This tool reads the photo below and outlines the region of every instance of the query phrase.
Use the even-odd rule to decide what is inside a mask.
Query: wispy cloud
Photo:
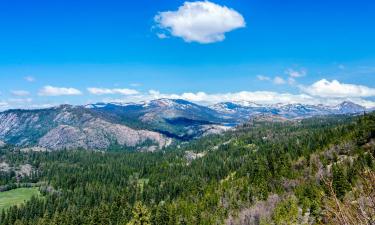
[[[268,76],[261,75],[257,75],[257,79],[261,81],[269,81],[277,85],[281,85],[286,83],[286,80],[279,76],[277,76],[273,78],[272,78]]]
[[[166,39],[169,37],[164,33],[158,33],[156,34],[159,39]]]
[[[273,79],[273,83],[279,85],[285,84],[286,82],[282,77],[278,76],[277,76]]]
[[[13,96],[21,96],[19,97],[25,96],[29,96],[30,94],[30,92],[25,90],[12,90],[11,93]]]
[[[233,9],[207,1],[196,1],[194,2],[186,2],[175,11],[159,12],[154,18],[158,27],[164,30],[164,32],[170,32],[171,35],[182,38],[187,42],[196,42],[205,44],[222,41],[225,39],[225,33],[236,29],[245,27],[245,21],[242,15]],[[166,37],[165,33],[157,33],[160,39]]]
[[[285,75],[286,73],[289,77],[293,78],[297,78],[301,77],[306,76],[307,72],[305,69],[297,70],[292,69],[288,69],[285,71]]]
[[[257,79],[261,81],[269,81],[272,79],[270,77],[262,75],[257,75]]]
[[[4,109],[8,107],[9,106],[8,102],[2,101],[0,101],[0,109]]]
[[[39,91],[38,95],[43,96],[68,96],[77,95],[81,95],[82,93],[80,90],[73,88],[60,87],[56,87],[48,85],[49,86],[45,86],[40,90]]]
[[[143,85],[140,83],[131,83],[130,86],[133,87],[138,87]]]
[[[345,70],[346,69],[345,65],[341,64],[339,64],[338,67],[338,69],[343,70]]]
[[[24,104],[33,102],[33,99],[31,98],[12,98],[8,100],[8,104],[9,103],[13,105],[15,104],[17,105],[21,105],[19,104],[23,105]]]
[[[137,90],[124,88],[120,89],[120,88],[111,89],[105,88],[97,88],[93,87],[91,88],[87,88],[88,92],[94,95],[106,95],[113,94],[130,95],[134,95],[139,93]]]
[[[29,82],[34,82],[36,80],[35,77],[31,76],[28,76],[24,77],[25,80]]]

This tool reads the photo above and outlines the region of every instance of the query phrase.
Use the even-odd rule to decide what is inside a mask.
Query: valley
[[[342,1],[260,0],[152,0],[121,1],[69,0],[0,0],[0,225],[375,225],[375,0]]]
[[[375,139],[375,113],[366,113],[362,115],[329,115],[292,120],[273,115],[256,117],[231,129],[215,134],[211,134],[185,142],[172,143],[155,152],[141,151],[89,151],[82,149],[68,149],[57,151],[22,151],[17,147],[6,145],[0,151],[0,160],[15,168],[19,168],[23,165],[31,165],[31,171],[28,175],[18,176],[10,169],[0,172],[0,181],[2,185],[22,183],[38,183],[42,198],[33,198],[25,203],[4,212],[0,218],[1,224],[134,224],[141,220],[148,224],[225,224],[229,225],[254,224],[320,224],[325,223],[346,224],[342,221],[353,221],[349,224],[371,224],[375,215],[373,203],[374,199]]]

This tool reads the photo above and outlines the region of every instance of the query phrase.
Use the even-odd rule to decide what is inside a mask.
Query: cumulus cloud
[[[130,95],[134,95],[139,93],[138,91],[133,89],[129,89],[123,88],[124,89],[117,88],[113,89],[103,88],[87,88],[88,92],[95,95],[106,95],[113,94]]]
[[[29,82],[34,82],[35,80],[35,78],[31,76],[28,76],[24,77],[25,80]]]
[[[39,91],[38,95],[43,96],[64,96],[81,95],[82,93],[80,90],[73,88],[60,87],[56,87],[48,85],[49,86],[45,86],[40,90]]]
[[[300,89],[300,93],[294,94],[288,92],[258,91],[246,91],[223,93],[208,93],[201,91],[197,92],[173,93],[163,93],[157,90],[150,90],[147,92],[129,96],[125,96],[121,99],[104,99],[103,102],[131,102],[144,101],[163,98],[176,99],[182,99],[204,105],[210,105],[221,102],[248,101],[260,104],[293,104],[298,103],[316,105],[318,104],[334,106],[346,101],[350,101],[368,108],[375,108],[375,101],[365,98],[368,97],[375,96],[374,91],[375,89],[358,85],[350,84],[342,84],[337,81],[330,82],[325,80],[315,82],[311,85],[306,87],[298,86]],[[323,84],[323,89],[321,89],[319,84],[323,83],[329,86],[338,82],[340,87],[348,90],[343,94],[334,89],[328,89]],[[260,75],[257,79],[265,80],[274,82],[275,78]],[[294,78],[289,77],[288,81],[281,78],[285,84],[285,82],[294,82]],[[332,92],[327,93],[327,89]]]
[[[322,79],[309,86],[300,86],[301,91],[313,96],[325,97],[346,98],[350,97],[354,98],[363,97],[371,97],[375,96],[375,88],[371,88],[366,86],[360,85],[340,83],[339,81],[335,80],[330,81],[325,79]]]
[[[30,95],[30,92],[23,90],[13,90],[12,89],[11,94],[15,96],[21,96],[19,97],[26,96]]]
[[[226,33],[238,28],[242,28],[246,26],[245,21],[242,15],[233,9],[207,1],[197,1],[195,2],[186,2],[175,11],[158,12],[154,19],[158,27],[164,30],[174,36],[182,38],[187,42],[196,42],[205,44],[223,41]],[[158,36],[165,39],[166,35]]]

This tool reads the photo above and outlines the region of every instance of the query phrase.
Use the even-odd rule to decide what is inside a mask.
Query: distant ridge
[[[50,108],[31,110],[9,110],[0,113],[0,140],[8,144],[20,146],[39,146],[54,150],[80,148],[105,150],[114,146],[139,150],[152,151],[169,145],[174,140],[186,141],[203,135],[222,132],[234,126],[248,121],[253,118],[269,116],[282,119],[298,119],[317,116],[348,114],[361,114],[369,110],[357,104],[347,101],[335,106],[296,104],[284,104],[264,105],[246,101],[234,102],[224,102],[209,106],[205,106],[179,99],[158,99],[154,100],[135,103],[99,103],[80,106],[62,105]]]

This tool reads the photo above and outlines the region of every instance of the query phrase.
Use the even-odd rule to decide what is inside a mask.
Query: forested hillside
[[[211,135],[189,143],[179,143],[154,153],[108,151],[106,152],[77,150],[52,152],[22,152],[15,148],[7,147],[1,150],[1,161],[6,162],[9,168],[17,168],[23,165],[30,165],[32,169],[27,175],[21,175],[11,169],[0,171],[0,185],[12,188],[22,185],[31,185],[38,186],[43,196],[34,198],[19,207],[15,206],[3,211],[0,217],[0,224],[160,224],[341,224],[375,224],[375,192],[374,188],[375,176],[375,113],[359,116],[331,116],[289,121],[271,121],[262,119],[254,120],[222,135]]]

